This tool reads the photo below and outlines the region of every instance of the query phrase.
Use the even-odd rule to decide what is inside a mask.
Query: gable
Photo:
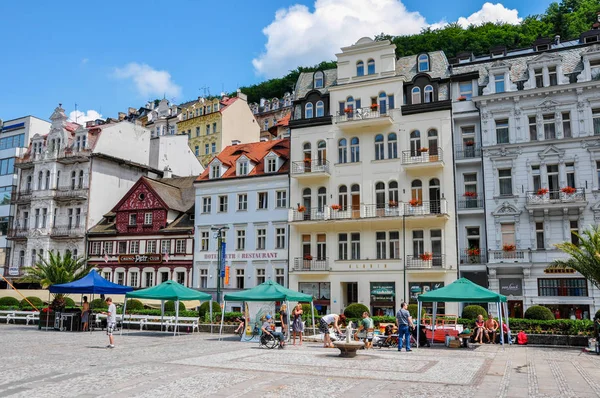
[[[168,206],[164,202],[149,185],[145,181],[142,177],[127,193],[116,206],[111,210],[114,212],[135,210],[148,209],[155,209],[157,208],[168,209]]]
[[[503,202],[500,206],[495,209],[492,213],[494,216],[518,216],[521,214],[521,210],[520,210],[516,207],[508,202]]]
[[[560,55],[556,54],[547,53],[543,53],[538,56],[535,57],[528,62],[530,64],[548,62],[560,62],[562,61],[562,57]]]
[[[553,111],[557,106],[561,105],[560,103],[547,97],[542,102],[537,105],[537,107],[542,109],[544,111]]]
[[[562,158],[564,155],[564,150],[559,149],[553,145],[549,146],[546,149],[537,155],[542,159],[554,157]]]

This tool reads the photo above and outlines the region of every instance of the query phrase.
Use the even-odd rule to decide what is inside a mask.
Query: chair
[[[278,345],[278,341],[273,335],[265,333],[262,333],[259,340],[259,345],[261,348],[264,347],[269,349],[273,349],[274,348]]]

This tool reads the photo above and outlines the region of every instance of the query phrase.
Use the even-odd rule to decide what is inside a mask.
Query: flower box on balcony
[[[512,252],[516,250],[516,246],[511,244],[504,244],[502,250],[505,252]]]
[[[477,193],[475,192],[466,192],[465,191],[464,196],[470,198],[475,198],[477,197]]]
[[[297,211],[301,213],[305,211],[307,209],[303,206],[298,206]]]
[[[398,202],[392,200],[390,201],[389,201],[388,205],[390,206],[388,207],[394,208],[398,207]]]
[[[464,96],[460,96],[456,99],[459,101],[465,101],[468,99]]]
[[[408,203],[413,207],[415,207],[419,205],[419,201],[416,199],[411,199]]]
[[[474,141],[467,141],[463,144],[468,147],[473,146],[474,146],[475,142],[474,144]]]
[[[420,152],[424,152],[426,153],[428,152],[428,148],[424,147],[419,149]]]
[[[572,194],[576,192],[577,191],[576,188],[567,186],[567,187],[562,188],[561,191],[566,194]]]
[[[376,111],[378,109],[378,105],[376,104],[372,104],[370,107],[370,108],[372,111]]]
[[[349,114],[353,113],[353,108],[345,108],[344,111],[344,113]]]
[[[468,256],[479,256],[480,254],[480,249],[478,248],[471,248],[473,249],[468,249],[467,252]]]
[[[313,259],[314,258],[310,255],[305,255],[304,257],[304,261],[305,260],[309,261]]]
[[[419,258],[423,261],[431,261],[433,257],[431,253],[424,253],[419,256]]]
[[[334,205],[331,205],[332,210],[340,210],[341,208],[341,206],[337,204],[332,204]]]
[[[549,191],[549,190],[545,188],[541,188],[537,190],[537,195],[544,195],[548,193]]]

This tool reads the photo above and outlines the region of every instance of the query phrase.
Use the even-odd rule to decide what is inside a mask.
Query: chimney
[[[129,115],[132,115],[136,113],[136,108],[130,107],[129,106],[128,111]]]
[[[166,166],[164,169],[163,178],[172,178],[172,171],[169,166]]]
[[[246,101],[247,101],[247,95],[243,93],[242,93],[240,89],[237,89],[237,91],[236,96],[240,99]]]
[[[118,112],[118,119],[119,121],[123,121],[126,117],[126,114],[123,112]]]
[[[231,144],[232,146],[239,145],[240,143],[240,141],[238,140],[232,140]]]
[[[556,45],[560,44],[560,35],[555,35],[554,40],[554,44]]]

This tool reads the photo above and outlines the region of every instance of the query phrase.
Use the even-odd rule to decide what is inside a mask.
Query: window
[[[71,176],[71,189],[75,189],[76,185],[76,171],[72,171]]]
[[[147,241],[146,242],[146,253],[152,254],[156,253],[157,241],[155,240],[149,240]],[[127,243],[125,242],[119,242],[119,244],[123,243]],[[123,254],[125,251],[126,250],[123,250]]]
[[[185,272],[177,272],[176,274],[176,278],[178,283],[184,285],[185,283]]]
[[[25,146],[24,141],[24,134],[19,134],[17,135],[16,135],[0,139],[0,150],[20,147],[24,147]]]
[[[129,246],[129,254],[139,254],[139,241],[130,241]]]
[[[73,227],[73,209],[71,208],[69,209],[68,210],[68,227],[69,229]],[[37,228],[37,225],[36,226]]]
[[[572,136],[571,123],[570,116],[570,112],[564,112],[563,111],[562,116],[563,138],[571,138]]]
[[[246,211],[247,209],[248,202],[247,199],[247,194],[238,194],[238,206],[237,210],[240,211]]]
[[[265,282],[266,280],[266,270],[263,268],[257,268],[256,271],[256,284],[259,285]]]
[[[50,171],[46,171],[45,178],[45,187],[43,187],[47,190],[50,189]]]
[[[424,232],[421,230],[416,230],[412,232],[413,240],[413,256],[416,257],[421,255],[424,254]]]
[[[546,141],[547,140],[554,139],[556,138],[555,125],[554,113],[551,114],[543,115],[544,133]]]
[[[208,123],[206,126],[206,135],[209,135],[210,133],[210,126]]]
[[[40,209],[35,209],[35,215],[34,228],[39,228],[40,226]]]
[[[133,213],[129,215],[129,226],[135,226],[137,223],[137,214]]]
[[[501,231],[502,245],[516,245],[515,232],[515,224],[513,223],[504,223],[506,224],[501,224]]]
[[[536,247],[538,250],[541,249],[545,249],[544,228],[544,223],[542,222],[537,222],[535,223],[536,233]]]
[[[345,185],[341,185],[338,189],[338,205],[340,206],[342,211],[344,211],[348,209],[348,194],[347,196],[348,191],[346,186]],[[600,179],[600,169],[598,173],[599,175],[599,181]]]
[[[579,245],[579,238],[578,233],[579,235],[579,229],[578,220],[571,220],[569,221],[570,233],[570,239],[571,243],[577,246]]]
[[[592,110],[593,125],[593,129],[594,135],[600,135],[600,108],[598,108]]]
[[[379,259],[386,259],[386,248],[387,244],[386,237],[386,232],[376,232],[376,258]]]
[[[124,277],[125,273],[123,272],[117,272],[117,284],[122,285],[124,285]]]
[[[209,148],[209,144],[205,144],[205,154],[209,154],[210,153]],[[211,177],[214,178],[219,178],[217,177]]]
[[[237,288],[242,289],[244,289],[244,269],[236,269],[236,280]]]
[[[400,233],[397,231],[390,231],[389,234],[389,258],[392,259],[399,259],[400,257]]]
[[[214,142],[212,143],[211,144],[211,153],[216,153],[217,149],[216,151],[216,143]]]
[[[146,212],[144,215],[144,225],[152,225],[153,217],[153,213],[151,212]]]
[[[362,61],[358,61],[356,65],[357,76],[364,76],[364,62]]]
[[[202,213],[211,213],[211,197],[203,197],[203,200]]]
[[[353,260],[357,260],[361,258],[360,255],[360,233],[351,233],[351,259]]]
[[[275,278],[276,283],[281,284],[279,285],[285,286],[285,272],[283,268],[276,268],[275,271]]]
[[[375,74],[375,62],[373,59],[369,59],[367,63],[367,73],[368,75],[372,75]]]
[[[425,103],[429,103],[433,102],[433,88],[431,85],[427,85],[424,89],[424,101]]]
[[[212,123],[212,133],[215,134],[216,134],[217,130],[217,123],[215,122],[216,123]]]
[[[575,175],[575,170],[574,163],[566,163],[565,165],[567,181],[567,186],[571,187],[576,188]]]
[[[501,196],[513,196],[512,185],[512,173],[511,169],[498,169],[499,181],[499,190]]]
[[[196,137],[199,137],[200,135],[200,127],[198,127],[200,126],[196,127]]]
[[[166,240],[161,240],[161,253],[166,253],[170,254],[171,252],[171,240],[169,239],[164,239]]]
[[[341,260],[348,260],[348,234],[346,233],[340,233],[338,236],[338,259]]]
[[[285,249],[286,247],[286,228],[280,227],[282,228],[276,228],[275,231],[276,238],[275,241],[275,248],[278,249]]]
[[[313,118],[313,104],[309,102],[307,102],[305,106],[305,118],[308,119]]]
[[[425,72],[430,70],[429,63],[429,56],[426,54],[422,54],[418,56],[418,71],[421,72]]]
[[[258,195],[258,209],[268,209],[268,192],[259,192]]]
[[[153,286],[153,279],[154,273],[152,272],[145,272],[145,286],[148,287]]]
[[[238,164],[239,168],[239,174],[240,176],[244,176],[248,174],[248,162],[244,161],[245,162],[241,162]]]
[[[465,97],[467,101],[472,99],[473,89],[473,85],[471,81],[467,81],[469,82],[460,82],[459,85],[459,96],[461,97]]]
[[[326,241],[326,234],[317,234],[317,260],[325,260],[327,256]]]
[[[185,254],[186,252],[186,239],[176,239],[175,243],[176,243],[175,253],[180,254]]]
[[[14,174],[14,164],[15,158],[6,158],[8,159],[4,159],[0,160],[0,175]]]
[[[225,195],[217,197],[219,198],[219,212],[227,212],[228,210],[228,197]]]
[[[273,173],[277,171],[277,159],[273,157],[271,157],[267,159],[267,173]]]
[[[218,165],[214,165],[212,166],[211,167],[211,179],[218,179],[220,176],[220,166]]]
[[[236,230],[236,250],[245,250],[246,236],[246,231],[242,229],[238,229],[240,230]]]
[[[22,249],[19,253],[19,265],[20,267],[24,267],[25,263],[25,251],[23,250]]]
[[[417,104],[421,103],[421,92],[419,87],[413,87],[411,91],[411,103],[413,104]]]
[[[338,141],[338,162],[342,164],[343,164],[347,163],[347,141],[344,137]]]
[[[206,269],[200,269],[200,288],[207,288],[208,282],[208,270]]]
[[[543,83],[543,69],[541,68],[537,69],[534,69],[534,73],[535,79],[536,88],[540,88],[544,86]]]
[[[316,117],[323,117],[324,115],[324,105],[323,101],[318,101],[316,104]]]
[[[194,152],[195,156],[199,156],[199,147],[197,144],[194,149]]]
[[[538,296],[573,296],[584,297],[588,296],[587,279],[579,278],[551,278],[553,279],[538,278]]]
[[[28,192],[32,190],[32,177],[30,174],[26,179],[26,191],[28,191]]]
[[[41,224],[41,228],[46,228],[47,226],[47,222],[48,210],[47,208],[43,208],[42,211],[42,217]]]
[[[549,67],[548,70],[549,82],[550,86],[556,86],[558,83],[556,66],[551,66],[553,67]]]
[[[130,275],[130,286],[134,287],[138,287],[138,272],[131,272]]]
[[[314,88],[323,88],[324,82],[324,75],[322,71],[317,71],[314,75]]]
[[[276,191],[276,207],[279,208],[286,208],[287,206],[287,191]]]
[[[379,134],[375,136],[375,160],[380,160],[385,159],[384,148],[384,138],[382,134]]]
[[[38,178],[37,187],[38,190],[42,190],[42,187],[43,173],[41,170],[38,174]],[[73,173],[75,173],[74,171]]]
[[[127,252],[127,241],[119,241],[117,247],[118,254],[126,254]]]
[[[353,137],[350,141],[350,146],[351,162],[358,162],[360,161],[359,140],[357,137]]]
[[[496,74],[498,75],[494,75],[495,93],[503,93],[505,90],[505,79],[504,74]]]
[[[269,129],[269,120],[267,119],[264,120],[264,125],[263,130],[265,130],[265,131]]]
[[[388,158],[390,159],[394,159],[398,158],[397,137],[396,133],[389,133],[388,136]]]
[[[537,127],[536,116],[530,116],[528,117],[529,125],[529,129],[530,141],[537,141]]]
[[[533,190],[537,192],[541,187],[541,178],[540,167],[541,166],[537,165],[531,167],[532,171],[533,183]]]
[[[262,228],[258,229],[257,230],[257,238],[256,249],[259,250],[265,250],[266,248],[266,229]]]
[[[505,144],[509,143],[509,129],[508,120],[506,119],[502,119],[500,120],[496,120],[496,136],[497,144]]]
[[[91,250],[90,254],[93,255],[99,255],[101,254],[102,242],[91,242]]]
[[[111,241],[108,241],[104,242],[104,253],[107,254],[112,255],[113,253],[113,242]]]
[[[463,176],[465,193],[468,192],[477,193],[477,174],[475,173],[464,173]],[[468,197],[466,201],[467,205],[467,207],[471,207],[468,205],[471,204],[471,200],[475,199],[474,203],[472,203],[472,204],[476,206],[477,202],[476,197]]]

